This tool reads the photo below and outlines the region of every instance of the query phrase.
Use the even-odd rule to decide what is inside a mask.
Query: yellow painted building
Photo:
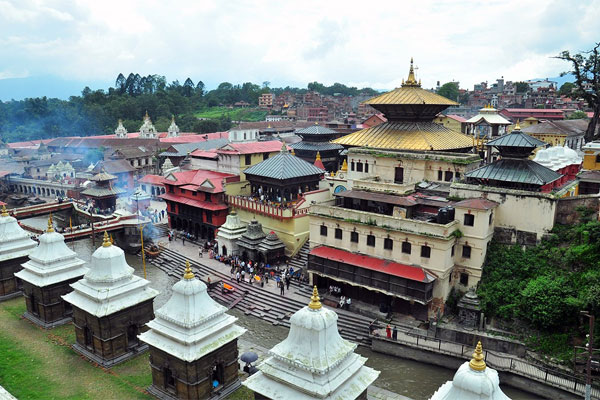
[[[454,115],[449,115],[439,114],[434,120],[434,122],[443,126],[449,129],[457,132],[466,133],[466,128],[465,119]]]
[[[583,162],[583,169],[591,171],[600,171],[600,141],[593,141],[595,142],[590,142],[585,145],[582,149],[584,153]]]

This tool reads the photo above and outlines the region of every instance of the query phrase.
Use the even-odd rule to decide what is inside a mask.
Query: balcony
[[[415,187],[415,183],[395,183],[391,181],[382,180],[379,176],[369,177],[369,178],[353,180],[353,189],[370,191],[383,193],[403,195],[409,192],[414,191]]]
[[[307,215],[309,208],[297,209],[295,208],[295,204],[290,207],[284,207],[271,203],[262,202],[253,198],[245,196],[235,196],[227,195],[227,201],[230,207],[246,210],[258,214],[280,219],[287,219]]]

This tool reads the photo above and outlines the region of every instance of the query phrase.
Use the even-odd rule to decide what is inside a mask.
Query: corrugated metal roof
[[[229,143],[229,140],[225,138],[208,140],[202,142],[184,143],[175,144],[171,146],[175,151],[162,152],[159,156],[164,157],[183,157],[192,152],[196,150],[214,150],[225,145]]]
[[[308,127],[296,130],[295,134],[304,135],[333,135],[338,134],[338,132],[332,129],[325,127],[321,125],[315,125],[317,124],[309,126]]]
[[[390,105],[446,105],[444,106],[458,105],[459,104],[435,93],[430,92],[417,86],[405,86],[375,97],[364,102],[364,104],[375,105],[383,104]]]
[[[398,150],[449,150],[454,149],[469,148],[473,146],[473,139],[458,132],[454,131],[433,122],[425,121],[423,122],[387,122],[365,129],[350,134],[332,141],[332,142],[346,146],[354,146]]]
[[[302,141],[302,142],[295,143],[289,146],[296,150],[318,151],[335,150],[342,150],[344,147],[338,144],[326,142],[306,142]]]
[[[112,188],[105,188],[91,187],[81,192],[82,195],[96,197],[115,196],[126,192],[126,190],[114,187]]]
[[[472,171],[465,173],[466,178],[477,179],[495,180],[495,181],[516,183],[537,185],[541,186],[559,179],[562,175],[554,171],[531,160],[525,159],[513,159],[505,158],[484,166]]]
[[[252,175],[271,178],[273,179],[284,180],[307,176],[323,174],[325,171],[287,152],[280,152],[280,153],[260,163],[245,170],[244,172],[247,176]]]
[[[578,119],[580,120],[570,120],[548,121],[523,128],[522,131],[528,134],[560,134],[568,136],[579,136],[584,135],[588,125],[588,120]]]
[[[498,138],[491,140],[486,143],[487,146],[502,147],[516,147],[531,148],[544,147],[548,144],[519,131],[513,131],[512,133],[498,137]]]
[[[334,194],[339,197],[366,200],[370,200],[376,202],[380,202],[388,204],[392,204],[406,207],[415,206],[418,204],[415,200],[407,197],[387,194],[383,193],[371,192],[356,190],[348,190],[340,192]]]

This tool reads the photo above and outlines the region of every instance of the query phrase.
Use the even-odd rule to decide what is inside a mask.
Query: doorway
[[[395,167],[395,170],[394,183],[398,184],[402,184],[403,182],[404,172],[404,168],[402,167]]]

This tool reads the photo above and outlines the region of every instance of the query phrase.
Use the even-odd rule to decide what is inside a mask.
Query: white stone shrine
[[[219,229],[217,235],[218,249],[219,255],[225,256],[226,255],[234,256],[239,254],[239,249],[236,241],[245,233],[247,229],[245,225],[241,222],[239,217],[235,211],[232,211],[227,217],[225,223]]]
[[[125,127],[124,127],[121,119],[119,119],[118,122],[118,126],[116,130],[114,131],[117,138],[123,138],[123,139],[127,138],[127,133],[128,133]]]
[[[157,138],[157,133],[156,129],[152,123],[147,111],[146,112],[143,122],[142,126],[140,128],[139,138],[153,138],[151,139]]]
[[[179,135],[180,130],[178,126],[176,125],[175,120],[173,115],[172,120],[170,125],[168,128],[167,133],[167,137],[178,137]]]

